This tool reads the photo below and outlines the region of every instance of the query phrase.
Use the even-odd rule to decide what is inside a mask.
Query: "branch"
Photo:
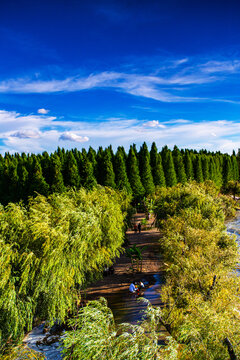
[[[238,359],[234,351],[233,346],[228,338],[225,338],[223,342],[228,348],[228,352],[230,357],[230,360],[238,360]]]

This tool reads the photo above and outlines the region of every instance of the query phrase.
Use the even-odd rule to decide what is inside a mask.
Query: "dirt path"
[[[151,278],[156,274],[160,274],[163,270],[163,263],[159,251],[159,246],[158,241],[161,233],[155,228],[144,230],[139,233],[135,233],[131,230],[127,231],[127,236],[130,246],[135,244],[138,246],[146,246],[146,248],[143,252],[143,262],[142,273],[132,274],[131,267],[131,260],[123,254],[116,261],[114,265],[114,274],[105,277],[101,280],[94,283],[87,289],[86,295],[87,299],[95,299],[101,296],[108,297],[108,295],[116,292],[128,290],[129,284],[133,281],[137,281],[144,278],[151,281]],[[145,218],[145,214],[136,214],[132,221],[138,223],[143,218]],[[149,218],[148,224],[152,224],[154,219]]]

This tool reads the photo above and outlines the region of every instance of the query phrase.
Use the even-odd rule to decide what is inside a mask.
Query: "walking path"
[[[159,245],[158,241],[160,237],[160,232],[155,228],[143,230],[140,233],[136,233],[132,230],[127,230],[127,237],[130,246],[134,245],[139,246],[146,246],[142,253],[143,259],[142,273],[138,273],[132,274],[131,265],[131,260],[124,253],[117,259],[114,265],[114,274],[105,277],[101,280],[94,283],[88,288],[86,293],[87,299],[95,299],[100,296],[108,297],[107,295],[123,290],[127,290],[132,281],[137,281],[143,278],[147,278],[151,279],[155,274],[161,274],[163,271],[163,263],[159,251]],[[137,224],[141,219],[145,218],[145,214],[136,214],[133,219]],[[153,219],[149,219],[149,224],[153,222]]]
[[[142,273],[132,273],[131,266],[131,260],[124,254],[118,259],[114,265],[114,274],[107,276],[93,284],[87,289],[86,296],[87,300],[99,298],[101,296],[107,298],[109,305],[113,312],[116,322],[128,322],[135,324],[142,319],[142,310],[146,309],[146,304],[137,302],[135,298],[130,296],[128,290],[129,286],[132,281],[138,281],[141,279],[148,281],[150,286],[144,292],[143,297],[149,300],[154,305],[161,305],[160,291],[163,280],[163,273],[164,269],[163,264],[159,249],[159,241],[160,233],[156,228],[152,228],[136,233],[131,230],[127,231],[127,236],[130,246],[134,245],[139,246],[146,246],[146,249],[142,252],[143,260]],[[145,214],[136,214],[132,221],[137,223],[143,218],[145,218]],[[160,338],[164,339],[166,333],[164,329],[162,329]],[[149,219],[149,224],[153,223],[153,219]]]

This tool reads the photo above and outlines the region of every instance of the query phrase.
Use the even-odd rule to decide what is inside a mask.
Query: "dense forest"
[[[152,144],[150,152],[145,142],[138,151],[135,145],[131,146],[127,154],[124,147],[119,147],[114,154],[111,146],[105,149],[100,146],[97,152],[91,146],[88,151],[75,149],[71,150],[58,149],[50,155],[46,152],[37,155],[24,153],[11,155],[7,152],[4,157],[0,155],[0,203],[5,205],[11,202],[17,202],[22,200],[26,203],[29,197],[38,194],[46,196],[55,192],[60,193],[71,187],[78,189],[82,187],[90,190],[97,184],[120,190],[124,189],[133,196],[136,203],[146,196],[154,192],[156,186],[165,187],[171,187],[179,183],[185,184],[193,179],[200,183],[206,180],[211,180],[219,187],[225,186],[231,180],[239,180],[240,153],[231,155],[211,152],[204,150],[198,152],[194,150],[179,150],[176,145],[172,151],[165,145],[159,153],[155,143]]]

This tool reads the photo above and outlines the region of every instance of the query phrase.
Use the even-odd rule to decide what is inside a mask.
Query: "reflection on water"
[[[127,322],[135,325],[138,321],[141,321],[144,309],[146,309],[147,303],[138,300],[135,295],[131,295],[128,291],[123,291],[116,293],[112,294],[107,297],[109,306],[112,310],[117,323]],[[154,274],[153,277],[154,281],[154,285],[150,286],[144,290],[142,297],[150,301],[154,305],[161,305],[160,294],[160,289],[163,282],[162,276],[159,274]]]
[[[238,244],[240,250],[240,214],[238,214],[236,218],[233,220],[226,223],[227,231],[230,234],[232,234],[236,236],[236,240]],[[238,263],[237,270],[238,275],[240,276],[240,263]]]

